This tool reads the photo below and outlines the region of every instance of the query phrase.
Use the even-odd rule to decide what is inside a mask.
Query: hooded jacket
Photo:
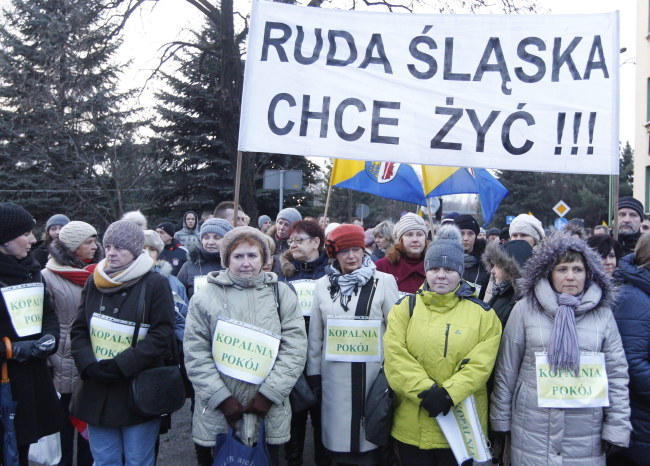
[[[278,283],[275,274],[262,272],[248,279],[234,277],[227,271],[208,273],[208,284],[197,292],[192,298],[186,323],[184,345],[187,373],[194,387],[197,407],[194,411],[192,434],[195,443],[204,446],[214,446],[217,434],[226,432],[228,428],[224,415],[218,407],[228,396],[233,396],[245,407],[258,391],[272,402],[272,406],[265,419],[266,439],[269,444],[284,444],[290,436],[291,409],[288,396],[305,365],[307,343],[304,322],[295,294],[283,283]],[[213,359],[212,346],[217,324],[220,318],[233,319],[274,333],[282,338],[275,362],[269,374],[261,385],[251,384],[226,375],[218,370]],[[251,414],[244,414],[237,427],[238,432],[246,431],[245,437],[257,438],[257,418]],[[274,283],[278,284],[279,307],[276,303]],[[250,430],[252,424],[254,433]]]
[[[199,231],[199,216],[193,211],[188,211],[183,215],[182,228],[174,234],[173,238],[191,253],[196,248],[201,244]],[[195,225],[193,229],[191,229],[187,226],[186,219],[189,214],[193,214],[195,218]]]
[[[197,276],[202,276],[214,271],[224,270],[221,261],[220,253],[216,253],[212,254],[207,252],[200,246],[190,253],[188,261],[184,263],[179,272],[177,277],[186,288],[188,297],[192,297],[194,293],[194,278]]]
[[[58,392],[64,394],[72,394],[78,379],[78,372],[74,363],[71,348],[70,332],[74,321],[77,316],[83,287],[46,268],[42,272],[42,276],[49,288],[54,306],[60,325],[60,338],[57,352],[49,357],[49,362],[52,367],[54,385]],[[91,265],[80,260],[59,240],[54,240],[49,247],[50,259],[60,265],[83,269]],[[96,264],[102,259],[104,255],[102,246],[96,240],[97,248],[91,264]]]
[[[455,406],[473,393],[484,434],[487,430],[487,418],[488,414],[486,384],[495,362],[501,334],[501,325],[495,313],[486,305],[472,297],[474,289],[462,280],[456,290],[442,295],[430,291],[420,290],[416,296],[416,304],[410,317],[409,299],[404,299],[391,310],[384,340],[385,367],[386,376],[397,397],[397,402],[391,435],[399,441],[423,449],[450,448],[448,443],[437,422],[425,409],[421,408],[419,394],[437,384],[445,387]]]
[[[614,314],[621,336],[629,367],[631,420],[633,429],[629,449],[625,451],[624,455],[639,464],[650,465],[650,270],[643,267],[637,267],[634,263],[634,255],[630,254],[621,259],[617,268],[614,273],[614,277],[622,283],[616,302]]]
[[[514,306],[504,332],[495,371],[495,381],[490,415],[493,431],[511,432],[511,451],[512,465],[606,465],[602,441],[623,447],[627,446],[630,433],[627,363],[611,308],[613,290],[611,282],[602,269],[599,256],[582,240],[560,233],[547,238],[527,264],[523,277],[519,282],[523,298]],[[557,308],[557,294],[553,289],[549,278],[557,260],[570,250],[579,252],[585,260],[586,276],[584,293],[579,298],[581,303],[576,310],[576,329],[580,351],[604,353],[605,365],[608,378],[609,408],[542,408],[538,407],[535,353],[547,350]]]

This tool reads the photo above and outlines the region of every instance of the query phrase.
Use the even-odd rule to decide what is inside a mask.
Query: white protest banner
[[[0,291],[2,295],[16,334],[20,337],[41,333],[42,325],[44,294],[44,287],[43,283],[29,283],[0,288]]]
[[[618,115],[619,75],[618,13],[574,15],[433,15],[365,12],[304,7],[254,0],[247,52],[238,150],[377,161],[516,170],[603,174],[618,173]]]
[[[315,280],[305,279],[300,280],[293,280],[291,283],[295,290],[302,313],[304,317],[310,317],[313,300],[315,292]]]
[[[260,328],[238,321],[227,319],[219,319],[216,327],[212,345],[212,353],[216,366],[220,372],[234,378],[253,384],[262,384],[270,372],[276,360],[280,342],[280,337]]]
[[[382,355],[381,320],[364,318],[342,318],[338,316],[328,316],[327,321],[325,348],[325,359],[329,361],[358,362],[381,362]]]
[[[122,320],[98,313],[94,313],[90,321],[90,334],[92,349],[95,356],[98,361],[105,359],[112,359],[132,345],[132,341],[135,328],[135,322]],[[138,333],[138,341],[140,341],[148,334],[149,324],[141,324]]]
[[[438,415],[436,419],[448,442],[459,465],[468,459],[472,458],[478,462],[485,462],[491,460],[491,455],[487,445],[486,439],[481,426],[477,410],[474,395],[470,396],[454,407],[450,411],[447,415]]]

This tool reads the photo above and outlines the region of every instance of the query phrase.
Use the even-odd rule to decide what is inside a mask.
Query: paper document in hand
[[[446,415],[439,414],[436,419],[446,438],[459,465],[465,461],[471,458],[479,462],[489,461],[491,458],[486,439],[482,429],[476,408],[475,397],[471,395],[455,407]]]

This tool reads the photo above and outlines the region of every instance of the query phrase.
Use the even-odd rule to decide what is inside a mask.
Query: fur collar
[[[504,270],[508,277],[508,281],[512,284],[516,294],[520,291],[517,285],[517,280],[521,278],[522,272],[516,260],[502,248],[498,241],[491,241],[487,246],[482,257],[482,262],[486,271],[489,273],[494,265]]]
[[[168,261],[159,259],[156,264],[158,273],[166,277],[168,277],[172,274],[173,268],[171,264]]]
[[[48,251],[52,258],[59,264],[63,266],[69,266],[75,268],[82,269],[88,266],[89,264],[77,258],[68,248],[66,245],[57,238],[48,245]],[[99,263],[104,257],[104,250],[100,243],[96,240],[97,249],[91,263]]]
[[[295,260],[290,250],[286,250],[285,252],[280,255],[280,265],[282,274],[286,278],[291,278],[295,276],[298,272],[297,264],[300,263]],[[329,262],[325,255],[321,253],[318,258],[313,261],[305,263],[306,267],[311,265],[314,270],[320,266],[324,267]]]

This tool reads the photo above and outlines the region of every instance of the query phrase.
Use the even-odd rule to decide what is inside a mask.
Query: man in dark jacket
[[[636,199],[630,196],[626,196],[619,199],[617,212],[619,228],[619,236],[618,240],[623,250],[623,255],[626,255],[634,251],[635,246],[641,234],[640,228],[642,222],[645,217],[644,208],[642,203]]]
[[[489,273],[486,271],[481,262],[481,257],[486,247],[487,241],[484,239],[477,238],[480,228],[475,218],[470,215],[465,214],[457,216],[454,220],[454,224],[460,229],[462,237],[462,242],[464,250],[464,272],[462,278],[475,288],[479,299],[483,300],[489,279]]]
[[[170,222],[163,222],[156,227],[156,231],[160,236],[165,246],[157,259],[167,261],[172,265],[172,275],[177,276],[182,266],[188,259],[188,252],[174,237],[174,225]]]

